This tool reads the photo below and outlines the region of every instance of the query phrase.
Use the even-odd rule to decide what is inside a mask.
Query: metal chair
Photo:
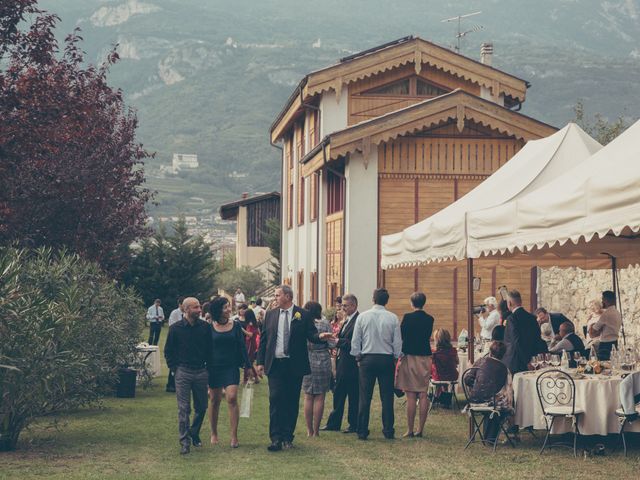
[[[623,447],[624,455],[626,458],[627,452],[627,446],[626,441],[625,434],[624,430],[627,424],[630,424],[637,420],[640,416],[640,402],[635,402],[635,411],[631,413],[627,413],[623,410],[622,406],[618,409],[615,412],[618,417],[620,424],[620,428],[619,433]],[[629,375],[633,376],[640,376],[640,372],[635,372]],[[622,386],[622,382],[619,388],[620,388],[620,394],[621,400],[623,394],[621,386]]]
[[[584,410],[576,408],[575,403],[575,382],[568,373],[558,369],[551,369],[539,375],[536,381],[536,388],[544,419],[547,432],[540,453],[541,455],[547,447],[562,447],[573,448],[574,457],[577,457],[577,439],[580,434],[578,424],[580,416],[584,414]],[[551,443],[550,438],[554,423],[559,418],[570,418],[573,426],[573,445],[561,442]]]
[[[504,433],[509,444],[515,449],[515,444],[505,426],[506,416],[503,414],[508,411],[496,404],[496,394],[499,393],[494,391],[492,401],[485,403],[475,403],[471,401],[469,390],[468,379],[480,369],[476,367],[471,367],[464,371],[461,378],[463,391],[467,403],[466,410],[472,421],[472,427],[473,429],[465,446],[465,450],[473,443],[478,442],[491,445],[495,453],[501,433]],[[499,419],[498,431],[495,440],[485,439],[481,430],[489,421],[493,419],[497,414]],[[480,435],[480,440],[476,440],[476,435]],[[480,421],[477,420],[481,417]]]
[[[450,404],[451,408],[455,410],[456,407],[458,411],[460,411],[460,407],[458,399],[456,393],[456,387],[458,384],[458,380],[451,381],[431,380],[429,386],[430,393],[432,401],[429,407],[428,414],[434,408],[435,404],[436,395],[438,387],[443,387],[446,391],[450,391],[452,395]]]

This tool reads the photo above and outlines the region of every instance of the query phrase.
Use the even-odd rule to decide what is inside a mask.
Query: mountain
[[[559,127],[574,117],[572,108],[581,98],[589,113],[598,112],[611,119],[622,115],[636,120],[640,107],[640,0],[537,0],[468,0],[446,1],[404,0],[135,0],[43,0],[39,5],[60,15],[59,37],[80,26],[88,61],[99,63],[116,43],[122,60],[111,69],[110,83],[123,89],[128,104],[137,109],[140,122],[139,139],[157,155],[146,166],[150,186],[159,190],[158,205],[149,208],[155,214],[210,214],[222,202],[236,199],[240,193],[279,189],[279,152],[269,144],[269,126],[301,78],[310,71],[335,63],[340,57],[411,34],[448,46],[455,43],[457,22],[441,22],[446,18],[482,10],[481,14],[462,20],[462,31],[475,30],[462,38],[462,54],[478,59],[481,42],[494,42],[494,66],[532,82],[522,112]],[[201,168],[176,175],[164,175],[158,167],[169,164],[173,153],[198,153]]]

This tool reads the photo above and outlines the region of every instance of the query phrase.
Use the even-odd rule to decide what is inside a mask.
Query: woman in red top
[[[453,381],[458,380],[459,373],[458,368],[459,361],[456,347],[452,346],[450,333],[445,329],[439,329],[435,331],[434,337],[436,344],[436,349],[432,356],[432,361],[431,372],[432,380],[439,381]],[[451,402],[442,397],[443,392],[451,396],[451,392],[445,392],[441,386],[436,392],[436,397],[433,401],[439,400],[441,404],[447,405]]]
[[[259,383],[258,376],[254,366],[253,365],[256,359],[259,339],[259,328],[257,320],[254,313],[251,309],[247,309],[244,316],[245,324],[244,331],[245,329],[245,340],[249,361],[251,365],[251,368],[244,368],[244,383],[246,384],[250,377],[254,378],[254,383]]]

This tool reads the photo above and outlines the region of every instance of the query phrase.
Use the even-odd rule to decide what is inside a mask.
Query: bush
[[[248,267],[243,267],[236,269],[227,270],[219,274],[216,278],[216,282],[217,286],[232,294],[239,288],[243,291],[247,298],[254,296],[264,288],[265,284],[263,275],[258,271],[253,270]]]
[[[140,336],[144,311],[141,301],[128,289],[121,288],[102,273],[98,266],[65,252],[57,253],[45,248],[34,251],[0,249],[0,379],[0,451],[15,449],[20,432],[36,418],[55,414],[97,402],[103,395],[113,392],[119,367],[131,362]]]

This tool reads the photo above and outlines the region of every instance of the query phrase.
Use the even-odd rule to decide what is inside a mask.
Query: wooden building
[[[429,216],[461,197],[510,159],[529,140],[548,136],[557,129],[518,112],[526,98],[527,82],[490,66],[490,57],[486,54],[481,63],[419,38],[408,37],[341,59],[336,65],[305,75],[270,129],[272,143],[282,142],[282,234],[282,279],[292,284],[299,303],[313,298],[331,306],[335,297],[348,291],[358,295],[362,309],[369,308],[372,290],[381,284],[390,290],[390,308],[398,313],[409,310],[409,296],[413,291],[422,290],[428,295],[428,310],[436,316],[438,326],[449,328],[455,335],[466,321],[465,266],[456,263],[386,271],[379,269],[380,236],[396,232]],[[535,271],[519,268],[496,268],[480,260],[476,266],[482,281],[478,299],[494,293],[499,285],[520,289],[527,301],[534,302]]]
[[[261,271],[270,284],[269,269],[272,258],[271,253],[265,238],[267,230],[267,221],[271,219],[280,220],[281,209],[280,204],[280,195],[277,191],[250,197],[246,194],[239,200],[224,204],[220,208],[220,215],[223,220],[236,220],[237,224],[236,230],[236,244],[235,255],[237,268],[247,267]]]

